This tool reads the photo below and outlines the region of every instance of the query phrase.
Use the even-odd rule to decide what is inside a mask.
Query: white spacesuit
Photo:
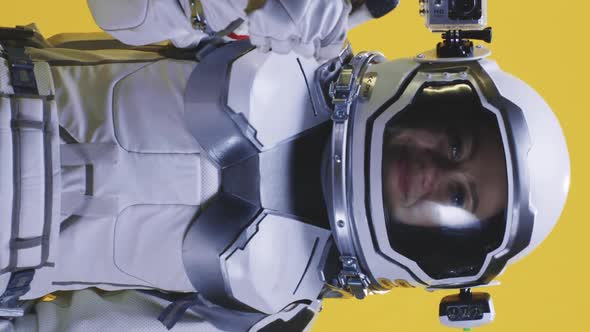
[[[0,189],[2,222],[0,240],[0,316],[13,318],[0,322],[0,328],[43,331],[158,330],[243,331],[303,330],[309,328],[323,298],[386,291],[396,286],[421,286],[437,288],[465,288],[489,283],[509,263],[531,250],[549,233],[564,204],[569,176],[569,163],[561,129],[547,106],[530,87],[500,71],[493,61],[481,59],[449,64],[408,59],[388,62],[377,53],[353,54],[343,46],[351,5],[346,1],[192,1],[138,0],[125,2],[92,0],[88,3],[99,26],[121,41],[86,36],[60,35],[46,41],[29,29],[6,30],[0,39],[4,56],[0,61]],[[432,266],[412,248],[390,236],[400,226],[388,220],[381,170],[386,158],[383,149],[387,122],[419,99],[444,94],[474,97],[497,118],[506,157],[507,205],[494,230],[502,241],[458,262],[443,254],[442,266]],[[378,16],[395,7],[395,1],[369,1],[350,18]],[[251,40],[228,42],[227,34],[248,34]],[[168,39],[183,49],[154,44]]]

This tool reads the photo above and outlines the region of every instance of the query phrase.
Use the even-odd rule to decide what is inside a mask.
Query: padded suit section
[[[271,314],[279,311],[289,304],[304,299],[316,299],[324,284],[318,268],[330,237],[330,231],[307,224],[289,217],[272,214],[267,214],[259,223],[250,225],[221,257],[227,286],[236,299],[264,313]]]
[[[311,82],[320,63],[312,59],[299,58],[293,53],[284,55],[280,54],[265,54],[258,50],[254,50],[239,58],[232,64],[227,103],[234,112],[241,113],[245,116],[252,127],[256,129],[256,138],[262,146],[262,150],[268,150],[281,142],[322,123],[329,119],[329,113],[322,110],[314,110],[306,82],[306,78]]]
[[[79,142],[115,142],[112,121],[113,90],[116,83],[126,76],[146,66],[145,61],[140,63],[110,64],[91,66],[53,66],[52,71],[56,87],[56,100],[59,111],[59,123]]]
[[[125,1],[115,0],[88,0],[88,4],[94,16],[96,23],[104,30],[119,30],[136,28],[146,22],[150,0],[129,0]]]
[[[43,221],[45,213],[43,207],[45,203],[45,181],[44,168],[39,166],[44,164],[44,134],[39,130],[27,128],[23,128],[19,130],[20,150],[20,169],[21,177],[19,182],[21,192],[20,197],[19,238],[34,238],[43,235],[43,229],[44,225]],[[43,104],[42,100],[24,99],[17,99],[15,107],[20,111],[20,119],[34,121],[43,121]],[[42,246],[37,246],[18,251],[17,257],[18,265],[23,266],[35,266],[40,264],[40,258],[42,255]]]
[[[197,63],[186,61],[182,62],[167,60],[162,60],[153,65],[149,65],[129,75],[115,86],[113,106],[115,134],[122,148],[130,152],[155,153],[198,153],[200,149],[196,141],[187,130],[181,130],[184,126],[183,114],[184,108],[183,93],[186,82]]]
[[[13,167],[12,162],[7,162],[13,160],[13,155],[12,132],[10,127],[11,117],[11,110],[10,103],[8,98],[0,98],[0,160],[3,161],[0,170],[0,219],[3,225],[0,235],[0,253],[10,253],[9,243],[11,238],[11,226],[5,227],[4,225],[10,225],[12,218],[13,186]],[[8,266],[9,262],[9,254],[0,254],[0,270]]]
[[[9,94],[9,95],[14,93],[14,91],[10,83],[11,82],[9,69],[7,60],[2,57],[0,57],[0,93],[5,94]]]
[[[21,203],[20,216],[21,224],[19,228],[19,237],[24,238],[31,238],[41,235],[43,224],[38,221],[43,220],[44,214],[43,209],[39,207],[44,205],[45,180],[43,170],[38,166],[44,164],[43,132],[39,130],[26,128],[22,128],[19,133],[21,150],[20,166],[21,178],[20,182],[21,190]],[[43,121],[42,107],[42,100],[24,99],[17,99],[15,107],[20,111],[20,119],[40,122]]]
[[[108,165],[95,167],[94,174],[94,196],[117,196],[121,210],[130,205],[143,204],[169,204],[200,205],[200,156],[195,154],[176,154],[170,155],[129,153],[121,152],[118,163],[114,165]]]
[[[183,48],[196,45],[199,41],[207,35],[201,31],[193,28],[189,16],[189,12],[184,12],[178,0],[87,0],[90,9],[97,24],[104,30],[119,40],[129,45],[144,45],[158,43],[163,41],[170,40],[178,47]]]
[[[158,288],[181,292],[195,291],[185,275],[180,249],[184,232],[205,200],[211,197],[217,189],[219,176],[207,163],[203,163],[199,145],[183,126],[183,96],[187,79],[197,62],[163,59],[149,52],[113,50],[106,52],[87,52],[76,50],[55,49],[29,52],[35,56],[49,59],[56,88],[56,102],[58,107],[60,124],[75,143],[114,145],[116,159],[93,163],[90,171],[85,166],[70,166],[61,168],[64,179],[62,190],[64,194],[86,194],[92,199],[113,199],[116,203],[114,215],[90,216],[82,209],[79,216],[61,215],[68,221],[60,236],[60,249],[55,271],[38,273],[26,298],[34,298],[59,290],[75,290],[93,287],[109,290],[136,288]]]
[[[168,206],[154,205],[135,205],[124,210],[119,216],[115,228],[114,249],[114,262],[124,272],[130,275],[136,276],[148,283],[163,289],[184,291],[192,288],[184,270],[174,269],[178,266],[182,266],[182,242],[187,226],[196,215],[198,208],[193,206],[172,205]],[[139,261],[136,257],[148,257],[150,261]],[[146,264],[154,264],[158,265],[156,269],[152,268],[146,268]],[[141,225],[138,224],[137,220],[141,220]],[[166,234],[165,238],[162,234]]]

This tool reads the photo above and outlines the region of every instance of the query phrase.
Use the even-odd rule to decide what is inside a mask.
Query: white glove
[[[131,45],[145,45],[170,40],[178,47],[183,48],[197,45],[201,39],[208,36],[204,33],[193,28],[190,21],[190,9],[186,10],[184,1],[188,9],[188,0],[132,0],[86,0],[96,22],[100,28],[122,42]]]
[[[212,30],[219,31],[228,26],[230,22],[240,17],[244,19],[251,42],[263,51],[273,51],[279,53],[286,53],[294,51],[304,56],[325,59],[337,56],[344,44],[348,27],[348,20],[351,8],[348,0],[266,0],[264,6],[248,14],[244,11],[248,4],[248,0],[201,0],[207,23]]]

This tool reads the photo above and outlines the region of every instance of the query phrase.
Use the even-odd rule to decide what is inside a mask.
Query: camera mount
[[[495,313],[493,303],[490,295],[486,293],[472,293],[470,288],[462,288],[459,294],[447,296],[443,298],[439,306],[439,317],[442,324],[449,327],[467,329],[487,324],[493,321],[495,317]]]
[[[485,41],[487,43],[491,43],[492,39],[492,28],[489,27],[483,30],[471,30],[467,31],[459,30],[449,30],[443,33],[442,34],[443,41],[438,43],[437,48],[437,58],[469,58],[474,56],[474,44],[470,39]]]

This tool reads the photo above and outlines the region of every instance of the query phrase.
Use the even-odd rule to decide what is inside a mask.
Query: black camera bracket
[[[443,41],[438,43],[437,48],[437,56],[440,58],[466,58],[473,57],[474,51],[474,43],[469,39],[481,40],[491,44],[492,38],[492,28],[489,27],[483,30],[463,31],[465,30],[450,30],[443,33],[442,34]]]

